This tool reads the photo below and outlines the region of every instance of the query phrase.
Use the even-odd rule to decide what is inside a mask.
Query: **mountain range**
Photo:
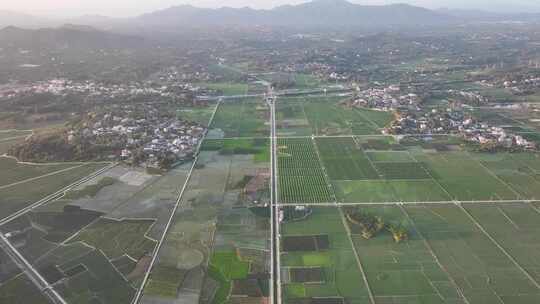
[[[490,13],[482,11],[454,10],[431,10],[420,7],[404,4],[381,5],[379,6],[354,4],[345,0],[314,0],[307,3],[296,5],[286,5],[267,10],[260,10],[249,8],[230,8],[226,7],[215,9],[203,8],[187,5],[176,6],[130,18],[112,18],[101,16],[85,16],[64,20],[58,20],[46,19],[4,11],[0,11],[0,27],[12,25],[23,27],[35,28],[49,26],[58,26],[65,23],[90,25],[102,29],[135,29],[161,29],[190,28],[233,25],[242,26],[255,26],[260,25],[303,28],[308,27],[320,27],[377,28],[427,26],[434,26],[454,24],[462,22],[487,21],[504,21],[508,20],[525,21],[540,21],[540,14],[512,14]]]
[[[370,6],[354,4],[344,0],[315,0],[304,4],[282,6],[269,10],[257,10],[249,8],[234,9],[230,8],[208,9],[186,5],[173,7],[136,17],[136,21],[155,26],[177,26],[196,25],[200,26],[215,25],[268,25],[273,26],[318,27],[355,26],[369,27],[415,25],[428,25],[443,24],[453,21],[453,17],[431,10],[404,4],[399,4],[379,6]]]

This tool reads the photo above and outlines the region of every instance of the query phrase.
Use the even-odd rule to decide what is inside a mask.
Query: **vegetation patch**
[[[74,238],[71,242],[76,242],[81,241],[101,250],[111,259],[118,258],[126,254],[136,259],[140,258],[146,254],[152,252],[156,244],[154,240],[149,239],[145,235],[155,221],[143,220],[128,220],[118,221],[103,218],[85,229]]]
[[[97,184],[87,185],[83,189],[77,190],[71,190],[65,193],[64,199],[70,199],[75,200],[81,198],[88,198],[95,197],[101,189],[113,185],[117,180],[111,177],[104,177],[97,182]]]

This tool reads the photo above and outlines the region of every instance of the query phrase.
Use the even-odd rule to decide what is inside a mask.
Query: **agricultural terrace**
[[[339,303],[370,303],[369,292],[362,275],[359,264],[356,258],[341,215],[337,208],[314,207],[311,215],[306,220],[282,223],[281,230],[282,248],[281,256],[283,295],[285,303],[303,303],[307,300],[314,298],[337,299]]]
[[[268,122],[268,108],[265,104],[258,102],[254,102],[251,100],[242,100],[240,101],[228,101],[220,103],[213,121],[210,128],[213,132],[219,131],[223,132],[223,137],[227,138],[236,137],[268,137],[269,131]]]
[[[317,136],[350,135],[361,135],[380,134],[382,129],[392,121],[394,115],[390,112],[376,111],[367,109],[349,108],[339,103],[343,97],[334,96],[318,97],[292,97],[279,99],[277,111],[277,125],[279,134],[285,136],[303,136],[312,134]]]
[[[328,182],[321,164],[313,141],[309,138],[298,138],[294,139],[278,139],[278,165],[279,187],[279,200],[283,203],[311,203],[330,202],[334,201],[331,186]]]

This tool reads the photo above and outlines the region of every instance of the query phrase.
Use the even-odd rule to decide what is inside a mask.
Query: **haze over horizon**
[[[64,0],[50,0],[46,1],[36,0],[9,0],[0,5],[0,10],[6,10],[51,17],[73,17],[83,15],[101,15],[115,17],[130,17],[177,5],[188,4],[200,7],[216,8],[225,6],[232,7],[249,7],[259,9],[269,9],[280,5],[305,3],[312,0],[190,0],[153,0],[135,4],[130,0],[117,0],[113,2],[105,0],[80,0],[76,1]],[[434,9],[442,8],[461,9],[477,9],[496,12],[540,12],[540,2],[533,0],[514,0],[509,4],[507,0],[348,0],[354,3],[368,5],[383,5],[397,3],[404,3]]]

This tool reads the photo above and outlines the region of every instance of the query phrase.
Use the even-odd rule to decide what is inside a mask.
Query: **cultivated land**
[[[345,97],[329,96],[315,96],[313,97],[300,97],[280,98],[277,107],[277,122],[278,134],[284,137],[291,136],[326,135],[330,136],[335,135],[359,135],[380,134],[380,130],[390,123],[393,117],[391,113],[358,108],[352,109],[338,103]]]
[[[305,220],[281,224],[281,230],[282,250],[281,255],[283,290],[284,303],[302,303],[303,299],[316,298],[339,298],[338,303],[342,303],[342,299],[355,303],[370,303],[368,287],[365,282],[343,222],[341,214],[338,208],[327,208],[315,207],[312,214]],[[320,269],[322,274],[312,282],[303,282],[290,275],[292,269],[309,269],[315,267]],[[310,246],[310,240],[313,236],[317,236],[328,241],[318,243],[316,248]],[[286,243],[288,237],[296,237],[294,250],[287,248]]]
[[[276,108],[278,139],[275,147],[271,147],[268,103],[261,98],[225,99],[218,102],[215,114],[210,108],[177,110],[178,117],[208,125],[210,130],[194,160],[157,175],[141,169],[118,165],[0,227],[2,233],[13,233],[12,241],[22,253],[69,303],[136,303],[227,304],[283,303],[300,304],[534,304],[540,302],[540,201],[540,158],[537,153],[478,152],[454,136],[385,136],[380,132],[394,120],[394,113],[346,105],[347,96],[322,95],[278,97]],[[105,165],[93,164],[22,164],[0,157],[0,166],[6,169],[0,175],[0,199],[8,215]],[[237,79],[245,76],[246,67],[216,65],[211,68],[224,79],[199,85],[229,97],[249,93],[274,95],[264,87],[265,82],[247,85]],[[46,301],[13,264],[4,263],[0,275],[0,301],[15,301],[14,295],[24,293],[23,304]],[[512,130],[533,138],[537,131],[533,115],[495,110],[484,113],[487,121],[504,121]],[[277,220],[270,223],[271,173],[277,176]],[[309,75],[297,75],[296,89],[320,88],[324,83]],[[270,171],[271,149],[276,148],[277,172]],[[352,215],[361,214],[377,222],[357,222]],[[282,78],[280,73],[256,77],[270,81]],[[503,92],[489,91],[501,100],[507,97]],[[3,138],[11,141],[8,133],[0,135],[0,150]],[[414,70],[415,65],[402,65],[402,70]],[[382,222],[376,233],[368,234]],[[400,240],[396,231],[406,233]]]
[[[268,119],[268,109],[265,104],[261,103],[260,100],[240,100],[238,101],[229,101],[221,103],[211,124],[212,134],[222,134],[221,136],[225,138],[244,137],[267,137],[269,132],[267,123]]]
[[[83,178],[96,171],[106,166],[106,164],[88,164],[41,179],[37,179],[0,189],[0,212],[3,218],[28,206],[36,202],[50,194],[57,192],[73,182]]]
[[[21,183],[25,181],[35,179],[35,178],[52,176],[56,172],[60,173],[68,170],[65,169],[80,167],[83,163],[49,164],[30,164],[18,163],[15,159],[4,157],[0,159],[0,168],[2,168],[0,175],[0,188],[6,188],[13,184]]]
[[[278,146],[279,198],[284,203],[314,203],[329,202],[333,201],[333,194],[322,167],[314,144],[311,138],[301,138],[299,139],[282,139],[278,140]]]

